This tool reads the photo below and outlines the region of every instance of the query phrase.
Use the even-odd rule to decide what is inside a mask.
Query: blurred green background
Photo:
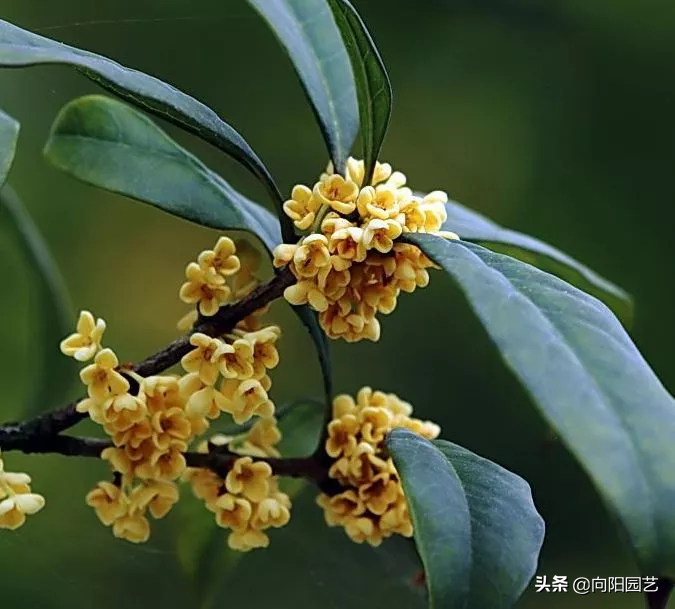
[[[512,228],[533,234],[563,249],[632,292],[638,306],[632,337],[671,392],[675,387],[673,360],[673,266],[675,105],[675,4],[652,1],[518,0],[355,1],[380,47],[393,83],[396,103],[383,157],[406,173],[414,189],[446,189],[451,197]],[[525,476],[549,528],[538,574],[596,577],[637,575],[636,567],[580,469],[553,438],[503,366],[458,293],[440,273],[427,289],[401,298],[397,312],[384,320],[380,344],[334,345],[336,389],[352,393],[365,384],[399,393],[415,405],[417,414],[440,422],[445,436]],[[243,0],[154,1],[3,0],[0,17],[48,36],[95,51],[162,78],[211,105],[249,140],[287,193],[296,182],[312,182],[326,163],[326,150],[291,66],[269,30]],[[22,122],[22,137],[11,182],[24,199],[59,262],[77,308],[88,308],[108,321],[107,343],[125,360],[137,360],[175,336],[174,323],[184,310],[176,295],[185,263],[215,241],[215,234],[140,204],[84,186],[48,166],[40,156],[51,122],[63,103],[97,88],[70,69],[53,67],[0,72],[0,106]],[[82,500],[89,487],[108,475],[104,464],[61,457],[6,455],[7,469],[31,471],[35,489],[47,495],[48,507],[19,532],[0,534],[0,567],[3,603],[16,607],[197,607],[197,593],[182,565],[212,530],[211,517],[186,491],[184,501],[168,518],[155,524],[151,541],[141,548],[113,539]],[[215,607],[249,601],[249,606],[414,607],[423,599],[413,580],[417,566],[409,544],[392,541],[376,551],[347,542],[341,530],[327,530],[306,491],[288,528],[273,532],[271,549],[232,562],[218,540],[221,561],[215,565]],[[37,306],[16,253],[0,242],[0,269],[8,290],[0,303],[2,420],[22,417],[22,398],[31,383],[31,360],[42,347],[31,332],[31,307]],[[278,402],[321,392],[318,371],[307,335],[280,302],[271,311],[286,329],[271,396]],[[640,595],[536,594],[529,590],[521,608],[642,607]],[[262,188],[234,163],[202,143],[168,128],[178,139],[250,196],[264,198]]]

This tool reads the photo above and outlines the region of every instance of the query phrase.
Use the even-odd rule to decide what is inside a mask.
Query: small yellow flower
[[[328,205],[336,212],[347,215],[353,212],[356,208],[356,198],[358,194],[358,187],[356,183],[337,174],[323,176],[319,182],[314,186],[313,193],[318,202],[324,205]]]
[[[360,187],[364,186],[363,182],[365,175],[365,168],[363,160],[359,160],[349,157],[346,164],[348,177]],[[376,185],[382,182],[389,180],[392,175],[392,169],[391,164],[376,162],[371,183],[371,185]],[[403,182],[405,184],[405,177]]]
[[[184,375],[179,382],[181,389],[181,394],[186,399],[185,412],[190,419],[206,417],[216,419],[225,406],[225,396],[213,386],[204,384],[199,377],[197,372]]]
[[[440,191],[434,191],[424,196],[420,205],[420,209],[424,212],[425,217],[424,232],[434,232],[439,231],[444,223],[447,219],[447,212],[445,206],[448,200],[447,193]]]
[[[241,495],[253,502],[259,502],[269,495],[270,485],[269,480],[272,474],[272,470],[269,464],[261,461],[255,462],[249,457],[241,457],[235,461],[225,480],[226,487],[229,492],[236,495]]]
[[[277,420],[273,417],[267,417],[263,418],[259,418],[247,433],[241,448],[248,453],[255,452],[260,452],[260,456],[280,457],[280,454],[275,447],[281,440],[282,436],[277,424]]]
[[[172,446],[180,446],[179,441],[186,445],[191,437],[191,426],[185,411],[181,408],[176,407],[154,413],[151,418],[151,423],[153,431],[152,440],[154,444],[158,449],[163,451],[167,450]]]
[[[382,442],[385,436],[392,428],[392,421],[393,417],[387,409],[375,407],[366,407],[361,410],[359,414],[359,421],[361,425],[361,436],[365,441],[370,443],[375,446]]]
[[[93,490],[88,493],[85,500],[88,506],[94,508],[97,516],[102,523],[106,526],[110,526],[118,519],[125,515],[128,510],[127,498],[120,488],[120,487],[110,482],[100,481]]]
[[[291,195],[291,199],[287,200],[283,205],[284,212],[292,219],[296,227],[301,230],[305,230],[309,228],[314,221],[317,212],[320,206],[320,202],[314,197],[312,191],[304,185],[296,185],[293,189]]]
[[[317,502],[324,510],[324,514],[326,522],[329,526],[343,525],[347,520],[363,515],[366,509],[365,505],[354,489],[350,489],[333,496],[322,494],[317,497]]]
[[[231,494],[225,493],[219,497],[215,502],[214,507],[216,523],[223,528],[229,528],[236,531],[243,531],[247,529],[253,513],[253,507],[248,499]]]
[[[246,334],[246,340],[253,345],[253,355],[254,377],[259,378],[263,376],[267,370],[275,368],[278,364],[280,359],[275,344],[281,333],[280,329],[276,326],[269,326],[258,331]]]
[[[286,288],[284,292],[284,298],[292,305],[297,306],[309,303],[312,308],[318,311],[325,311],[329,305],[328,301],[323,293],[318,287],[314,281],[307,280],[303,280]]]
[[[185,273],[187,280],[181,287],[179,294],[181,300],[188,304],[198,304],[199,312],[205,316],[214,316],[222,304],[230,301],[231,290],[225,283],[225,278],[218,274],[210,273],[201,268],[198,264],[193,262],[187,265]]]
[[[384,514],[390,506],[396,502],[399,496],[400,485],[396,480],[392,479],[388,472],[381,472],[373,477],[372,481],[360,486],[358,493],[368,510],[372,513],[380,516]]]
[[[214,472],[210,470],[199,468],[188,468],[183,477],[185,481],[190,483],[194,495],[205,502],[207,509],[215,512],[217,509],[216,504],[224,489],[224,481]]]
[[[126,540],[133,543],[144,543],[149,539],[150,533],[150,525],[148,520],[139,512],[135,512],[137,513],[124,515],[113,523],[113,535],[117,538]]]
[[[101,407],[103,423],[106,432],[110,435],[120,432],[125,432],[143,420],[146,416],[146,410],[144,404],[137,398],[127,393],[109,398]]]
[[[344,296],[350,283],[351,275],[348,268],[343,268],[344,263],[349,266],[349,262],[344,260],[338,256],[331,256],[331,260],[330,264],[322,268],[317,275],[317,285],[328,298],[333,301],[337,301]]]
[[[396,503],[385,512],[380,519],[379,524],[380,528],[384,534],[388,535],[394,533],[407,537],[412,537],[413,533],[413,526],[410,518],[405,499],[400,492],[399,497]]]
[[[273,415],[274,411],[274,405],[268,397],[267,392],[261,381],[254,379],[249,379],[241,382],[225,380],[221,386],[221,391],[226,399],[226,404],[223,410],[232,415],[235,423],[240,424],[244,423],[255,415],[262,417],[268,417]]]
[[[225,379],[236,379],[243,380],[248,379],[254,374],[254,347],[247,339],[235,339],[232,345],[225,343],[214,356],[221,373]]]
[[[357,543],[368,542],[371,546],[376,547],[380,545],[382,541],[382,533],[372,519],[366,516],[347,520],[344,525],[347,534],[351,540]]]
[[[172,448],[167,451],[156,450],[149,459],[136,466],[134,472],[137,477],[146,480],[161,480],[170,481],[179,478],[184,472],[186,468],[186,462],[181,450]]]
[[[181,394],[179,382],[176,377],[166,375],[162,376],[159,375],[145,378],[141,384],[138,397],[145,405],[150,416],[157,412],[167,410],[171,408],[184,408],[184,399]]]
[[[145,482],[134,489],[129,498],[131,510],[138,510],[144,512],[147,508],[155,519],[160,519],[167,515],[173,506],[179,499],[179,492],[176,483],[159,480],[151,480]]]
[[[76,333],[72,334],[63,340],[60,344],[60,349],[65,355],[73,357],[77,360],[83,362],[92,358],[100,348],[103,334],[106,328],[106,324],[104,320],[99,318],[95,320],[92,314],[88,311],[81,311],[79,317],[76,328]]]
[[[352,222],[334,212],[329,212],[322,221],[321,228],[321,233],[330,239],[333,234],[338,230],[339,230],[355,226]]]
[[[317,234],[313,234],[304,238],[300,244],[295,250],[293,258],[293,268],[299,277],[310,278],[315,276],[321,268],[326,266],[329,262],[330,258],[330,254],[328,248],[328,239],[323,235]]]
[[[330,457],[335,458],[342,456],[351,456],[356,448],[357,444],[356,434],[360,427],[358,418],[352,414],[344,414],[341,418],[333,419],[328,426],[328,437],[325,448],[326,452]]]
[[[228,545],[231,549],[244,552],[259,548],[265,548],[269,546],[269,537],[262,531],[253,529],[249,529],[244,531],[233,531],[228,537]]]
[[[400,213],[396,220],[403,225],[403,230],[406,232],[417,232],[424,231],[426,221],[426,217],[418,198],[413,197],[400,205]]]
[[[369,221],[363,231],[362,245],[366,250],[375,249],[382,253],[386,253],[390,252],[394,244],[394,239],[398,238],[402,232],[401,224],[393,220],[381,220],[376,218]]]
[[[216,382],[219,371],[217,356],[219,356],[224,345],[223,341],[217,338],[213,338],[203,333],[195,333],[190,336],[190,344],[196,348],[185,355],[181,360],[182,367],[188,372],[194,372],[198,373],[201,380],[207,385],[212,385]]]
[[[354,226],[337,230],[332,234],[329,244],[330,251],[336,254],[340,258],[346,261],[355,262],[360,262],[364,260],[366,256],[366,249],[363,243],[364,231],[362,228]]]
[[[290,511],[282,501],[274,497],[267,497],[255,506],[255,508],[251,523],[252,527],[256,529],[265,529],[271,527],[279,528],[286,525],[290,520]]]
[[[376,187],[366,186],[361,190],[357,199],[357,208],[359,213],[362,218],[377,218],[383,220],[394,218],[399,214],[399,196],[396,190],[386,185],[381,185]]]
[[[295,244],[285,244],[281,243],[273,250],[273,264],[275,268],[279,268],[287,264],[292,261],[298,246]]]
[[[26,515],[33,515],[42,509],[45,504],[45,499],[41,495],[33,493],[12,494],[7,498],[0,501],[0,529],[5,529],[14,530],[20,527],[25,523]]]
[[[185,314],[181,319],[177,322],[176,327],[179,331],[183,332],[187,332],[193,329],[194,325],[198,319],[199,315],[197,310],[195,309]]]
[[[220,237],[217,242],[213,250],[206,250],[201,253],[198,258],[198,264],[202,269],[207,271],[211,269],[223,276],[227,277],[236,274],[240,269],[241,265],[240,260],[236,255],[236,247],[234,242],[228,237]]]
[[[81,370],[80,375],[81,380],[87,387],[89,396],[93,399],[99,402],[104,402],[110,395],[118,395],[127,393],[130,387],[128,381],[118,372],[114,369],[120,364],[114,352],[110,349],[106,348],[98,352],[95,358],[94,363],[87,366]]]

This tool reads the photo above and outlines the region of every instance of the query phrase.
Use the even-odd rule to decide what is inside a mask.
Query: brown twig
[[[6,451],[20,449],[26,446],[37,447],[38,443],[48,441],[63,442],[52,437],[72,427],[88,415],[77,412],[76,405],[81,400],[75,400],[64,407],[23,422],[11,422],[0,426],[0,448]],[[227,333],[240,321],[281,296],[285,288],[295,283],[295,278],[286,266],[267,282],[257,287],[250,295],[238,302],[221,308],[214,317],[200,317],[192,332],[199,332],[212,336],[219,336]],[[189,341],[190,333],[175,340],[164,348],[133,366],[131,370],[143,376],[151,376],[157,374],[176,364],[191,348]]]
[[[16,445],[13,449],[29,454],[38,454],[51,453],[72,456],[100,458],[101,452],[106,448],[114,446],[109,440],[97,438],[67,436],[58,434],[53,436],[28,438]],[[327,490],[331,483],[327,475],[327,471],[320,461],[313,456],[295,458],[256,458],[255,461],[264,461],[270,465],[275,475],[303,478],[313,482],[322,489]],[[236,460],[243,455],[214,451],[209,453],[185,452],[186,463],[190,467],[210,469],[224,479]]]

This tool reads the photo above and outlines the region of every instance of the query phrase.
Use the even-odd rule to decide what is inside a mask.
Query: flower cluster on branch
[[[406,177],[386,163],[377,163],[370,184],[364,184],[364,162],[350,157],[347,162],[345,175],[335,174],[331,164],[312,189],[303,185],[294,186],[291,199],[285,202],[284,210],[298,229],[310,231],[296,244],[281,244],[274,250],[274,265],[279,266],[289,265],[298,282],[285,290],[284,296],[293,305],[308,304],[319,313],[320,325],[329,337],[354,342],[365,339],[379,341],[380,329],[377,313],[390,314],[395,308],[401,291],[411,293],[429,283],[428,269],[434,265],[416,246],[396,241],[402,234],[413,232],[428,232],[452,239],[458,238],[455,233],[440,230],[447,217],[445,205],[448,199],[444,192],[435,191],[423,197],[415,195],[406,184]]]
[[[396,469],[384,448],[385,437],[394,427],[405,427],[431,440],[440,433],[437,425],[412,418],[412,407],[395,396],[363,387],[354,399],[344,394],[333,399],[316,453],[302,458],[284,458],[277,449],[282,436],[272,399],[270,371],[279,364],[280,327],[261,322],[270,302],[282,295],[294,305],[307,303],[320,312],[321,325],[328,336],[353,341],[379,338],[378,313],[391,313],[401,291],[411,292],[427,284],[430,261],[414,246],[396,241],[404,232],[433,232],[451,239],[457,236],[440,230],[445,218],[445,193],[435,192],[420,198],[405,186],[405,176],[378,162],[370,185],[364,185],[364,163],[350,158],[344,177],[329,169],[312,189],[297,185],[283,208],[301,230],[311,229],[297,244],[281,244],[274,252],[275,267],[285,266],[264,286],[257,278],[258,255],[250,245],[223,237],[187,265],[179,298],[194,307],[177,324],[187,334],[136,365],[121,365],[115,352],[102,344],[106,323],[85,310],[80,314],[75,332],[61,342],[61,352],[85,364],[79,374],[88,396],[66,407],[27,422],[0,426],[0,446],[31,452],[49,452],[102,458],[110,464],[113,479],[99,481],[85,499],[114,536],[135,543],[147,542],[151,532],[150,519],[164,518],[180,498],[179,482],[188,483],[219,526],[228,530],[228,544],[233,550],[246,551],[269,546],[268,530],[286,525],[291,518],[291,498],[281,490],[280,476],[304,477],[322,489],[317,499],[330,526],[342,526],[354,542],[376,545],[393,534],[412,536],[412,524]],[[16,529],[45,505],[42,496],[31,492],[27,474],[5,472],[0,459],[0,528]],[[86,416],[101,427],[108,439],[68,437],[62,433]],[[213,421],[225,415],[246,428],[231,437],[218,434],[204,438]],[[167,374],[166,369],[180,362],[183,374]]]

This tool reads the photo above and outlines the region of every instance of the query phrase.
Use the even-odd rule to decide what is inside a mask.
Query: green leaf
[[[238,161],[258,178],[264,184],[276,206],[281,220],[285,240],[295,242],[292,222],[285,215],[281,207],[283,199],[266,167],[238,132],[225,122],[211,109],[202,103],[159,79],[121,65],[107,58],[57,42],[22,29],[8,22],[0,20],[0,67],[24,67],[48,64],[73,66],[86,76],[127,101],[168,121],[207,141]]]
[[[276,218],[261,206],[247,199],[175,142],[146,116],[123,103],[108,97],[95,95],[78,98],[65,106],[56,118],[44,154],[54,166],[85,182],[150,204],[164,211],[207,227],[223,230],[232,229],[245,230],[258,236],[270,251],[282,240]]]
[[[471,241],[521,260],[553,274],[600,299],[612,308],[626,326],[630,327],[634,313],[632,298],[626,292],[563,252],[535,238],[500,226],[486,217],[455,202],[449,202],[446,207],[448,218],[442,229],[456,232],[464,241]]]
[[[337,25],[340,30],[351,61],[356,87],[360,119],[360,126],[365,166],[364,184],[369,183],[387,130],[391,113],[392,94],[391,85],[383,62],[373,40],[360,16],[348,0],[328,0],[334,14]]]
[[[13,162],[19,133],[19,123],[0,109],[0,189],[4,185]]]
[[[147,117],[121,102],[102,96],[85,96],[67,104],[56,119],[44,153],[56,167],[85,182],[150,204],[169,213],[202,225],[222,230],[235,229],[247,231],[261,239],[269,253],[281,242],[278,220],[267,210],[239,193],[192,155],[177,144]],[[306,307],[293,307],[314,340],[318,353],[327,394],[330,394],[330,364],[325,336],[320,328],[315,314]]]
[[[59,347],[61,340],[74,331],[75,323],[66,286],[53,258],[37,228],[16,194],[9,186],[5,186],[0,192],[0,223],[21,250],[26,263],[24,272],[31,278],[35,292],[30,314],[31,326],[35,341],[31,359],[31,370],[35,370],[35,375],[31,376],[30,391],[27,401],[26,413],[32,416],[60,404],[66,397],[76,378],[77,367],[72,359],[61,354]]]
[[[304,399],[291,404],[280,419],[279,426],[282,433],[282,439],[277,447],[283,457],[303,457],[311,455],[316,448],[321,435],[325,414],[326,405],[316,400]]]
[[[294,65],[320,124],[333,162],[338,172],[342,172],[358,129],[358,109],[355,86],[348,56],[341,36],[326,0],[248,0],[268,23],[286,49]]]
[[[417,245],[455,280],[509,367],[525,387],[537,408],[585,469],[629,539],[643,572],[672,578],[675,571],[675,453],[672,447],[675,434],[675,403],[608,308],[596,299],[559,279],[525,263],[469,243],[448,241],[431,235],[415,234],[406,238]]]
[[[432,443],[406,429],[396,429],[388,436],[387,445],[401,478],[415,529],[415,539],[424,564],[429,595],[430,607],[449,609],[507,609],[515,604],[534,574],[544,534],[544,524],[533,504],[529,485],[519,477],[494,463],[450,442],[440,440]]]

